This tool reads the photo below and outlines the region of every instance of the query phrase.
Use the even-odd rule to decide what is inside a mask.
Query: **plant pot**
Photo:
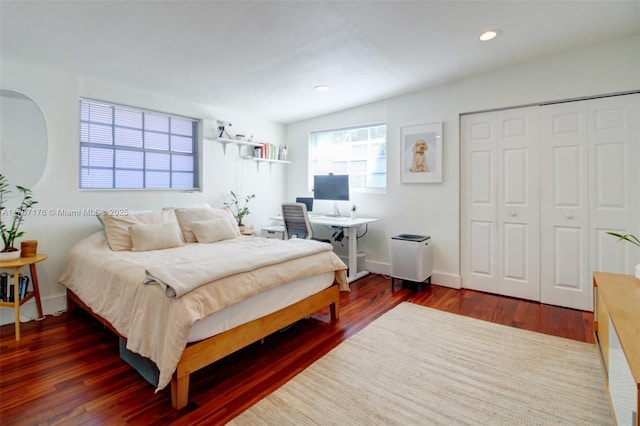
[[[20,258],[21,254],[21,252],[18,248],[18,250],[9,252],[0,252],[0,261],[7,261],[14,260]]]

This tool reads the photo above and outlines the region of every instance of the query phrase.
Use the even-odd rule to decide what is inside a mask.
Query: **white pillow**
[[[129,228],[132,244],[132,251],[137,251],[160,250],[184,245],[180,228],[177,222],[172,223],[141,224],[130,226]]]
[[[178,223],[174,212],[170,210],[166,211],[151,213],[143,213],[131,214],[124,216],[115,216],[108,214],[103,215],[103,220],[107,241],[111,249],[115,251],[131,250],[132,244],[129,227],[141,224],[147,224]]]
[[[113,211],[126,212],[127,215],[133,214],[146,213],[152,213],[152,210],[135,210],[135,211],[127,209],[121,208],[117,208],[119,209],[108,209],[110,210],[103,209],[99,211],[96,213],[96,217],[102,226],[104,227],[104,223],[103,218],[106,215],[111,213],[108,212]],[[123,214],[119,214],[119,216],[125,215]]]
[[[192,229],[192,223],[198,221],[205,221],[215,219],[228,218],[235,224],[235,219],[229,209],[225,208],[176,208],[174,211],[183,234],[184,241],[188,243],[194,243],[198,241]],[[234,231],[236,236],[240,236],[240,232],[237,226],[234,226]]]
[[[196,221],[191,223],[191,227],[198,243],[209,243],[236,238],[238,237],[236,233],[237,227],[234,222],[233,222],[227,218],[219,218],[203,221]]]

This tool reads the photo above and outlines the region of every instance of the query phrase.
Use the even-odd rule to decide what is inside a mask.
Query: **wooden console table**
[[[0,301],[0,307],[5,307],[14,308],[15,312],[15,337],[16,341],[20,341],[20,313],[19,315],[20,306],[32,298],[35,298],[37,311],[39,319],[43,316],[36,267],[36,263],[40,262],[48,258],[46,254],[36,254],[35,256],[23,257],[14,260],[4,261],[0,261],[0,270],[5,269],[9,269],[13,271],[14,283],[14,301],[10,302]],[[33,290],[20,300],[19,296],[19,269],[25,266],[29,266]]]
[[[639,426],[638,411],[640,404],[640,280],[633,276],[600,272],[593,272],[594,294],[594,331],[602,363],[614,420],[617,425],[632,425]]]

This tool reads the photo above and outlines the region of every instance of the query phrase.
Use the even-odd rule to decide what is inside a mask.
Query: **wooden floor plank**
[[[117,337],[87,315],[69,314],[48,317],[43,321],[33,321],[22,325],[22,340],[15,343],[12,324],[0,327],[0,422],[3,426],[12,425],[84,424],[89,425],[148,424],[202,425],[223,424],[280,386],[340,343],[401,302],[407,301],[442,310],[502,324],[592,343],[593,314],[467,290],[455,290],[435,285],[425,286],[419,294],[413,285],[402,286],[398,281],[392,291],[389,277],[372,274],[350,285],[353,291],[341,294],[341,319],[332,325],[329,321],[329,309],[324,309],[283,332],[274,333],[261,344],[257,343],[241,350],[192,375],[189,403],[183,410],[174,410],[171,406],[169,389],[158,392],[119,358]]]

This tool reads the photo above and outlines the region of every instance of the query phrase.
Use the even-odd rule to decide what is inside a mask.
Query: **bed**
[[[172,209],[119,216],[105,214],[102,218],[104,229],[81,240],[70,251],[66,268],[59,282],[67,288],[68,309],[83,308],[124,339],[128,350],[152,361],[159,371],[156,392],[171,384],[172,405],[178,409],[187,405],[190,374],[302,318],[328,306],[333,320],[339,319],[339,291],[348,291],[346,267],[328,244],[309,240],[281,240],[241,236],[228,209],[203,208]]]

